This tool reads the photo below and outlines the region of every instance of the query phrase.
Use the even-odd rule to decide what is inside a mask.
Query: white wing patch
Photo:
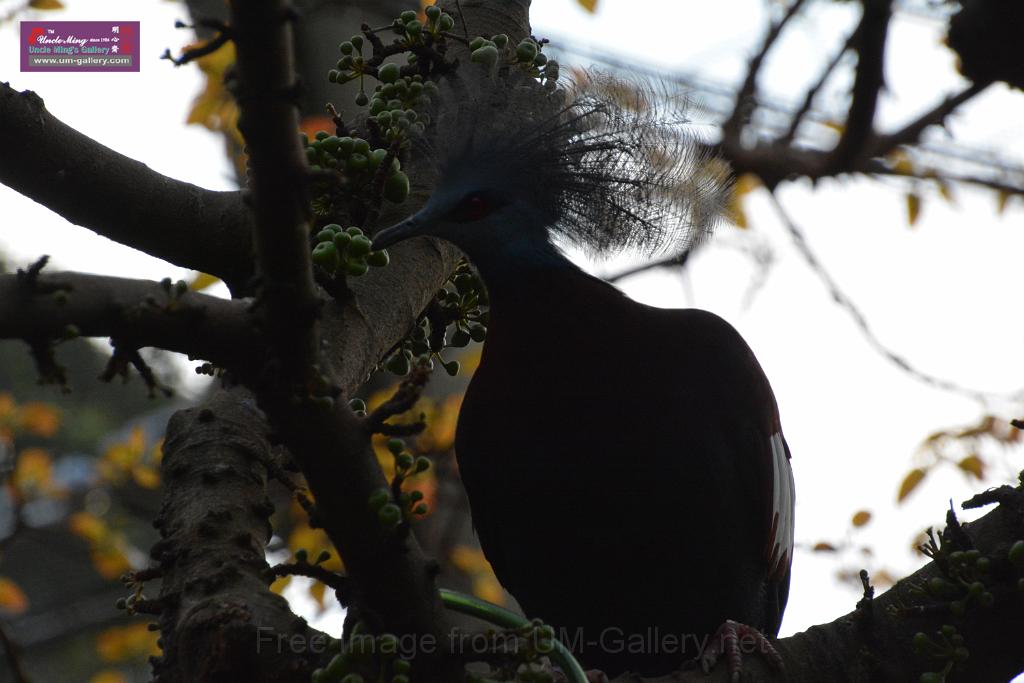
[[[794,545],[794,527],[795,483],[784,440],[781,433],[771,435],[770,442],[772,457],[772,521],[766,550],[769,564],[769,578],[778,579],[788,570],[792,560]]]

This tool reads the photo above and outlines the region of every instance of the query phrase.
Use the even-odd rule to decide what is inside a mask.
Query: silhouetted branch
[[[961,105],[987,88],[989,84],[983,83],[974,83],[955,95],[947,97],[940,104],[893,133],[877,135],[872,141],[868,152],[868,156],[883,156],[899,145],[916,143],[924,129],[932,125],[942,125],[947,117]]]
[[[865,315],[853,301],[839,286],[811,249],[803,232],[796,224],[782,206],[774,192],[769,192],[769,196],[781,221],[792,237],[795,245],[805,261],[826,287],[835,303],[846,310],[873,349],[910,376],[935,388],[960,394],[984,403],[996,398],[1008,398],[1014,400],[1020,399],[1020,392],[1005,396],[991,392],[979,391],[933,375],[920,370],[914,366],[903,356],[889,349],[877,336],[869,324]]]
[[[886,38],[891,17],[891,0],[862,0],[863,14],[860,23],[854,32],[853,48],[857,51],[858,57],[851,102],[843,133],[835,148],[828,157],[827,166],[834,171],[855,167],[860,160],[867,157],[865,143],[873,136],[875,115],[878,98],[884,85],[884,62]]]
[[[51,209],[73,223],[172,263],[216,275],[234,287],[242,286],[251,275],[251,222],[238,192],[215,192],[161,175],[141,163],[117,153],[62,123],[45,109],[42,99],[32,91],[19,92],[0,82],[0,182]]]

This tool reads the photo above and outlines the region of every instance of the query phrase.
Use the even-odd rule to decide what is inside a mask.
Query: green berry
[[[339,46],[339,50],[342,54],[347,55],[352,54],[354,47],[351,41],[343,41]]]
[[[454,20],[452,16],[446,13],[442,13],[438,22],[438,26],[441,31],[448,31],[452,29],[454,25]]]
[[[363,234],[363,231],[357,226],[349,226],[345,231],[350,237],[354,237]]]
[[[534,66],[538,67],[543,67],[548,61],[547,56],[542,53],[538,53],[533,61]]]
[[[412,21],[406,22],[405,26],[406,30],[409,35],[414,36],[418,35],[422,32],[423,26],[422,22],[417,19],[413,19]]]
[[[428,510],[428,506],[424,503],[420,503],[413,508],[412,512],[417,515],[421,516],[427,514]]]
[[[396,455],[396,464],[398,468],[405,470],[410,469],[414,463],[414,459],[412,455],[408,453],[400,453]]]
[[[960,600],[954,600],[949,603],[949,608],[951,613],[955,616],[959,617],[964,615],[966,610],[966,606],[964,601]]]
[[[379,97],[375,97],[370,101],[369,114],[375,116],[380,113],[386,109],[386,100]]]
[[[456,360],[451,360],[453,361],[443,362],[442,365],[449,376],[456,376],[460,369],[460,363]]]
[[[484,38],[479,36],[470,41],[469,48],[472,52],[476,50],[483,46],[486,42]]]
[[[378,517],[381,523],[386,527],[393,527],[398,525],[401,521],[402,514],[398,506],[393,503],[387,503],[378,510]]]
[[[355,412],[366,412],[367,408],[366,404],[363,400],[358,398],[354,398],[349,401],[349,408]]]
[[[315,134],[315,138],[317,141],[321,141],[329,137],[329,134],[325,131],[320,130],[322,131],[317,131]]]
[[[366,170],[368,163],[367,157],[359,153],[353,153],[348,157],[347,166],[348,170],[355,172],[360,172]]]
[[[370,150],[370,146],[368,142],[364,139],[360,138],[353,138],[353,152],[355,152],[364,155],[368,155]]]
[[[489,66],[495,64],[499,56],[497,48],[492,45],[483,45],[483,46],[473,51],[470,56],[471,61]]]
[[[937,672],[927,672],[921,674],[919,678],[919,683],[944,683],[944,676]]]
[[[308,559],[308,551],[304,548],[299,548],[294,554],[296,561],[300,563],[306,563]]]
[[[326,229],[321,229],[316,236],[317,242],[325,242],[332,241],[335,233],[333,231]]]
[[[430,5],[425,8],[424,12],[429,21],[436,21],[440,17],[441,11],[439,7],[435,5]]]
[[[368,96],[364,92],[360,92],[355,99],[355,104],[361,107],[366,106],[369,100]]]
[[[986,591],[979,594],[978,601],[981,606],[985,608],[991,608],[994,604],[994,595],[990,592]]]
[[[396,171],[389,176],[385,182],[383,190],[383,195],[385,199],[396,204],[404,202],[409,195],[410,187],[408,176],[403,171]]]
[[[1024,569],[1024,540],[1018,540],[1012,544],[1008,552],[1008,558],[1013,565],[1019,569]]]
[[[368,271],[369,267],[364,260],[356,260],[350,259],[345,262],[346,273],[351,276],[358,277],[365,275]]]
[[[338,138],[339,142],[339,153],[345,157],[353,151],[354,140],[350,137],[346,136]]]
[[[327,153],[334,154],[340,149],[340,138],[334,136],[330,136],[321,141],[321,146]]]
[[[497,34],[491,39],[495,46],[500,49],[504,49],[508,43],[509,39],[506,34]]]
[[[471,342],[471,338],[467,330],[457,329],[453,334],[449,343],[449,345],[457,348],[461,348],[466,346]]]
[[[330,83],[336,83],[341,75],[340,71],[336,69],[331,69],[328,73],[328,79]]]
[[[367,256],[366,260],[369,265],[375,267],[386,267],[389,263],[389,256],[387,250],[379,250],[377,251],[373,251],[369,254]]]
[[[371,251],[372,241],[364,235],[360,234],[352,238],[352,240],[349,246],[349,253],[354,256],[360,257],[368,255]]]
[[[384,83],[392,83],[398,79],[400,74],[400,68],[398,64],[392,62],[381,66],[378,71],[378,79]]]
[[[410,370],[410,364],[408,359],[402,354],[395,354],[386,363],[385,368],[390,372],[396,375],[403,376],[408,374]]]
[[[337,249],[332,242],[321,242],[315,246],[312,252],[312,257],[313,261],[323,268],[333,273],[337,269],[338,263],[338,254]]]
[[[396,438],[393,438],[388,440],[386,445],[389,451],[394,455],[398,455],[404,451],[405,447],[405,443],[400,439]]]
[[[390,494],[386,488],[379,488],[373,491],[368,499],[369,508],[374,511],[379,511],[390,499]]]
[[[478,342],[483,342],[486,337],[486,327],[478,323],[469,324],[468,331],[473,341]]]
[[[377,169],[381,164],[388,154],[388,150],[383,148],[379,148],[371,151],[369,157],[369,164],[371,169]]]
[[[407,24],[411,21],[416,20],[417,16],[417,12],[413,10],[406,10],[401,13],[399,17],[403,24]]]
[[[516,57],[518,61],[532,63],[538,52],[538,48],[536,43],[529,39],[525,39],[516,46]]]
[[[344,232],[332,233],[332,240],[339,251],[343,251],[348,248],[351,241],[351,236]]]

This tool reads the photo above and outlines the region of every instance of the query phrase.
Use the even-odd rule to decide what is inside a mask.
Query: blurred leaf
[[[96,652],[102,660],[109,662],[123,662],[135,660],[141,660],[151,656],[159,655],[160,650],[157,644],[158,632],[150,631],[146,623],[139,622],[124,626],[117,626],[106,629],[96,636]]]
[[[926,470],[921,468],[915,468],[908,472],[904,478],[900,486],[897,498],[898,503],[903,501],[922,481],[925,478]]]
[[[90,556],[94,567],[101,576],[107,579],[114,579],[132,568],[126,553],[127,542],[123,535],[110,529],[104,520],[95,515],[85,512],[75,512],[69,518],[69,527],[73,533],[87,541],[90,546]]]
[[[193,291],[200,291],[220,282],[220,279],[207,273],[199,272],[188,282],[189,289]]]
[[[276,594],[281,595],[287,586],[291,583],[292,577],[291,575],[287,575],[276,578],[270,586],[271,591]]]
[[[985,467],[984,463],[979,456],[975,454],[971,454],[961,460],[957,463],[958,467],[963,471],[979,480],[983,479]]]
[[[60,415],[57,408],[49,404],[38,402],[30,402],[22,405],[19,412],[20,423],[23,429],[32,434],[47,438],[51,437],[57,432],[60,422]]]
[[[95,674],[90,678],[88,683],[128,683],[128,680],[122,672],[115,670],[104,670]]]
[[[871,521],[872,513],[867,510],[860,510],[853,515],[851,522],[854,527],[863,527]]]
[[[23,613],[28,607],[28,600],[26,595],[16,583],[10,579],[0,576],[0,612],[10,615],[15,615]]]
[[[591,13],[596,12],[597,0],[577,0],[580,5],[586,10]]]
[[[318,605],[319,609],[323,610],[325,606],[324,601],[325,599],[326,585],[319,581],[313,580],[309,587],[309,594]]]
[[[908,220],[909,226],[913,227],[916,223],[919,217],[922,201],[920,196],[915,193],[908,193],[906,196],[906,200]]]
[[[494,575],[493,570],[480,549],[464,545],[457,545],[452,551],[449,559],[455,567],[472,578],[472,590],[475,595],[480,598],[496,604],[504,604],[506,600],[504,592]]]
[[[22,499],[27,499],[50,495],[56,492],[57,488],[52,479],[53,469],[51,456],[44,450],[39,448],[28,448],[19,453],[11,482]]]
[[[997,215],[1002,215],[1007,207],[1008,202],[1012,195],[1008,191],[1002,190],[997,191]]]
[[[30,8],[40,10],[57,10],[64,9],[63,3],[59,0],[30,0],[29,5]]]
[[[745,173],[738,178],[733,186],[726,208],[726,215],[738,228],[745,229],[749,227],[749,223],[745,212],[743,206],[745,196],[761,185],[761,181],[756,175],[749,173]]]
[[[940,178],[934,178],[939,191],[940,196],[950,204],[955,206],[956,201],[949,183]]]
[[[824,541],[820,541],[813,546],[812,550],[816,552],[836,552],[837,548],[830,543]]]
[[[903,150],[897,150],[889,155],[892,171],[897,174],[906,175],[912,175],[914,171],[913,166],[906,154]]]

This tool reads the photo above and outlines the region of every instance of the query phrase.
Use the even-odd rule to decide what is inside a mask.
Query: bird
[[[457,422],[455,452],[478,539],[499,580],[529,616],[543,619],[587,666],[614,676],[625,671],[659,676],[694,660],[709,668],[724,653],[734,679],[743,667],[737,642],[751,636],[774,666],[782,663],[768,639],[777,636],[788,595],[793,548],[794,480],[775,396],[760,364],[739,333],[718,315],[698,309],[661,309],[641,304],[577,266],[564,252],[567,245],[599,257],[636,249],[651,253],[698,244],[722,213],[730,188],[721,166],[687,128],[689,105],[664,85],[586,71],[552,93],[526,78],[492,76],[452,87],[448,105],[436,115],[433,136],[422,145],[436,176],[430,197],[418,212],[375,234],[374,250],[427,235],[449,241],[465,253],[486,285],[491,310],[481,360],[467,388]]]

